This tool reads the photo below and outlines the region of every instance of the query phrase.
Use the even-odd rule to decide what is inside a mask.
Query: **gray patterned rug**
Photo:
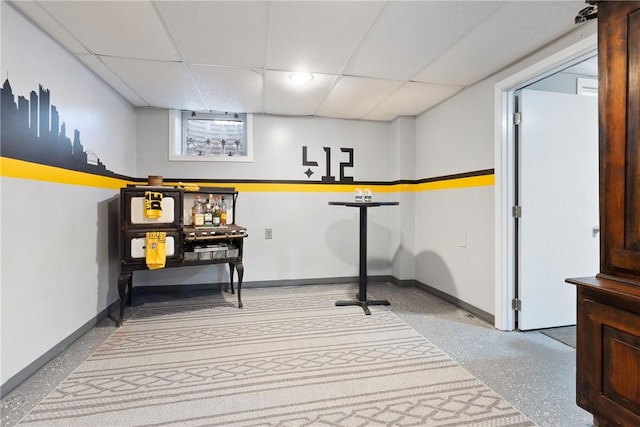
[[[354,297],[344,291],[316,289],[294,288],[287,294],[248,289],[243,292],[244,309],[237,309],[234,296],[225,294],[144,305],[87,360],[21,421],[21,425],[72,426],[472,426],[535,426],[526,417],[383,306],[371,307],[372,315],[367,317],[359,307],[335,307],[335,301]]]

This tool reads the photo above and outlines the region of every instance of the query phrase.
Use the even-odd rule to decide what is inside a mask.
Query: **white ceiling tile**
[[[134,88],[136,93],[148,104],[155,107],[173,109],[202,111],[207,110],[206,105],[201,98],[188,72],[182,63],[174,62],[163,62],[125,59],[110,57],[102,57],[101,60],[115,73],[120,76],[129,87]]]
[[[244,67],[264,67],[267,33],[268,11],[269,3],[264,1],[161,1],[156,3],[161,14],[173,36],[183,60],[190,63]]]
[[[374,108],[402,84],[402,82],[398,81],[353,77],[345,76],[339,80],[327,98],[319,109],[317,114],[321,116],[332,117],[339,117],[353,119],[361,118]]]
[[[224,68],[208,66],[192,65],[190,67],[195,81],[201,92],[208,110],[228,112],[238,112],[261,113],[263,106],[263,77],[259,72],[249,69]]]
[[[179,59],[176,51],[162,23],[151,2],[142,1],[44,1],[39,3],[50,13],[91,51],[95,54],[144,59],[171,60]]]
[[[139,107],[150,106],[134,92],[96,56],[86,54],[84,55],[77,55],[77,58],[96,73],[100,78],[133,105]]]
[[[336,75],[321,74],[315,73],[312,81],[305,83],[295,83],[291,81],[289,72],[271,71],[267,71],[266,76],[266,87],[265,112],[270,114],[291,115],[313,115],[328,94],[337,77]]]
[[[72,36],[69,32],[44,9],[36,1],[21,1],[10,3],[14,6],[30,19],[40,28],[70,52],[83,54],[88,52],[76,38]]]
[[[437,85],[412,82],[407,82],[373,110],[363,118],[367,120],[380,120],[389,121],[394,119],[399,116],[416,116],[460,91],[462,86]]]
[[[412,80],[424,82],[460,85],[470,85],[492,74],[518,60],[525,54],[550,42],[575,28],[573,19],[581,7],[576,1],[535,1],[533,2],[504,2],[500,9],[452,47],[435,61],[414,76]]]
[[[375,24],[345,70],[345,74],[364,76],[371,76],[388,79],[404,80],[408,79],[438,56],[498,7],[497,2],[437,1],[396,2],[392,1],[387,3]]]
[[[340,73],[355,49],[360,43],[382,8],[385,2],[367,1],[363,2],[333,1],[312,1],[294,2],[273,2],[271,7],[268,68],[279,70],[293,70],[335,74]]]

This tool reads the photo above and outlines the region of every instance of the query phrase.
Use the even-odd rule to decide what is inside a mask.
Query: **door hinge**
[[[517,205],[516,205],[512,207],[512,216],[515,218],[520,218],[522,215],[522,210],[521,206]]]
[[[521,124],[522,118],[521,113],[519,112],[515,112],[512,117],[514,126],[515,125],[517,125]]]
[[[512,309],[516,311],[520,311],[522,310],[521,301],[520,299],[515,298],[513,299],[512,300]]]

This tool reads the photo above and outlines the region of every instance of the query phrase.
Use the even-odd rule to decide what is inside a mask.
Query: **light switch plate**
[[[459,247],[466,248],[467,246],[467,237],[466,233],[460,233],[458,236],[458,243]]]

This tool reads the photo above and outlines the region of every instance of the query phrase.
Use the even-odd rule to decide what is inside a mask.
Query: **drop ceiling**
[[[75,56],[134,106],[197,111],[242,112],[298,116],[319,116],[352,119],[388,121],[400,116],[415,116],[575,29],[574,18],[585,5],[583,0],[559,1],[164,1],[24,1],[10,2],[18,10]],[[289,77],[293,71],[309,71],[315,76],[307,85],[293,85]]]

